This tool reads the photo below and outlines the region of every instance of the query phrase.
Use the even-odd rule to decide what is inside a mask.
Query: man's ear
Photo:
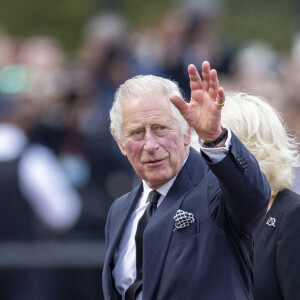
[[[123,143],[120,141],[114,136],[113,136],[118,145],[121,152],[124,156],[127,156],[127,153],[124,146],[123,147]]]
[[[190,144],[191,140],[192,131],[192,127],[190,126],[188,126],[188,129],[184,135],[184,145],[187,146]]]

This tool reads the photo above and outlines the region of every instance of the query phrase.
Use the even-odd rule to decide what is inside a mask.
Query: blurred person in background
[[[261,169],[266,176],[271,186],[271,196],[268,207],[268,211],[255,235],[254,262],[254,291],[256,300],[276,299],[281,300],[292,300],[300,299],[300,261],[299,257],[300,249],[300,196],[291,190],[292,182],[294,175],[294,167],[299,166],[299,154],[297,150],[298,145],[294,137],[289,134],[278,112],[269,105],[263,98],[245,93],[226,94],[226,102],[222,112],[222,121],[235,133],[248,149],[256,157]]]
[[[132,65],[133,69],[132,74],[153,74],[157,76],[161,76],[165,75],[164,62],[164,54],[165,47],[163,39],[163,32],[164,30],[160,21],[156,22],[151,22],[135,30],[129,34],[128,38],[129,50],[131,54],[132,58]],[[177,50],[170,39],[167,42],[170,47],[174,46],[172,49],[175,53]],[[169,51],[169,57],[174,57],[173,52],[172,55]],[[174,29],[175,32],[178,27],[177,25]]]
[[[60,43],[56,38],[46,35],[36,35],[20,39],[18,48],[17,59],[26,72],[27,78],[27,85],[23,92],[35,105],[39,112],[39,118],[36,119],[29,133],[31,140],[45,145],[52,149],[57,156],[64,137],[64,128],[66,120],[71,111],[67,101],[70,85],[69,73],[67,72],[65,55],[62,47]]]
[[[132,61],[131,56],[126,38],[128,37],[128,22],[126,18],[119,13],[115,12],[102,12],[91,17],[86,23],[84,27],[82,41],[79,47],[77,59],[81,66],[85,67],[90,71],[94,78],[96,86],[97,99],[99,106],[97,113],[97,119],[103,120],[107,118],[109,109],[110,109],[115,89],[118,87],[121,82],[132,76]]]
[[[13,169],[9,165],[13,166],[16,161],[19,186],[29,205],[42,223],[48,228],[55,231],[66,230],[72,227],[76,222],[80,216],[81,206],[80,198],[76,191],[71,187],[59,162],[54,154],[49,148],[36,144],[31,144],[28,139],[27,134],[30,124],[34,119],[33,115],[27,110],[32,110],[27,105],[26,100],[13,95],[6,95],[0,94],[0,105],[1,109],[0,116],[0,160],[3,165],[2,172],[6,164],[8,169]],[[6,195],[5,186],[3,184],[1,192]],[[3,173],[3,179],[7,179]]]
[[[81,200],[78,194],[69,183],[54,153],[48,148],[44,146],[30,143],[27,133],[34,120],[35,110],[32,104],[19,95],[9,95],[0,93],[0,200],[1,214],[0,223],[0,242],[27,242],[31,243],[64,233],[72,228],[79,219],[81,211]],[[51,285],[47,272],[28,269],[18,269],[14,270],[0,270],[0,294],[2,300],[35,299],[50,299],[55,287]]]
[[[2,163],[6,163],[14,161],[18,161],[17,166],[18,181],[20,184],[19,188],[27,199],[28,202],[42,223],[51,230],[66,230],[72,227],[77,221],[80,215],[81,207],[81,201],[79,195],[70,185],[57,159],[54,154],[50,149],[39,144],[32,143],[29,137],[29,133],[41,117],[40,104],[43,100],[44,95],[36,92],[35,97],[31,96],[32,88],[32,73],[38,77],[44,75],[29,71],[27,64],[20,57],[20,41],[11,41],[10,50],[13,54],[10,59],[3,63],[0,70],[0,116],[0,159]]]
[[[190,98],[189,79],[185,71],[191,60],[195,65],[200,67],[203,61],[207,60],[218,72],[219,76],[230,73],[229,67],[233,56],[234,50],[229,48],[229,44],[225,40],[221,32],[221,23],[224,16],[224,7],[226,3],[222,0],[204,0],[200,1],[196,0],[175,0],[177,13],[181,16],[178,23],[175,27],[179,32],[184,30],[181,41],[182,53],[177,59],[173,60],[177,65],[176,69],[169,68],[170,74],[177,82],[181,82],[182,87],[187,97]],[[165,54],[164,60],[169,61],[169,56],[176,54],[172,48],[168,48]],[[181,70],[181,76],[178,78],[179,72],[178,66]],[[175,14],[174,23],[178,19]],[[172,73],[177,70],[174,74]]]
[[[245,43],[235,54],[230,66],[232,75],[228,82],[227,90],[241,90],[251,94],[256,94],[261,95],[270,101],[272,105],[275,109],[280,109],[282,105],[283,99],[286,99],[286,95],[285,88],[283,84],[284,80],[284,76],[282,72],[282,66],[281,62],[283,61],[280,56],[270,44],[261,40],[253,40]]]
[[[196,65],[200,65],[204,60],[208,60],[220,73],[227,73],[228,60],[230,53],[228,53],[221,34],[221,22],[224,16],[224,6],[225,4],[223,0],[204,0],[200,1],[194,0],[190,0],[186,1],[176,1],[179,3],[178,8],[181,13],[188,20],[184,37],[183,43],[186,47],[184,51],[184,65],[186,66],[191,61],[195,61]]]

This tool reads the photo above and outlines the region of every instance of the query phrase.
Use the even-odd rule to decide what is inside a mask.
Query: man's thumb
[[[170,97],[171,102],[172,102],[182,115],[183,116],[185,116],[186,112],[188,108],[188,105],[183,99],[176,95],[174,95]]]

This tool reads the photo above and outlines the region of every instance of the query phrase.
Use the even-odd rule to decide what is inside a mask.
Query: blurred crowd
[[[90,240],[103,241],[105,220],[108,209],[114,199],[128,191],[136,184],[137,180],[126,158],[122,157],[109,132],[109,112],[116,88],[128,78],[138,74],[154,74],[178,81],[188,101],[190,96],[187,67],[191,62],[199,68],[204,60],[208,60],[218,72],[225,90],[237,90],[262,95],[279,111],[290,130],[300,141],[300,35],[295,34],[289,53],[279,53],[264,41],[249,41],[239,46],[223,36],[221,27],[222,7],[220,1],[196,1],[191,1],[171,11],[161,19],[134,30],[124,16],[115,12],[102,12],[90,18],[83,29],[81,42],[70,60],[60,41],[51,35],[39,35],[27,37],[12,37],[4,28],[0,29],[0,193],[0,244],[9,241],[33,242],[52,239],[57,241]],[[0,271],[0,293],[9,295],[4,300],[37,299],[101,299],[101,265],[92,270],[81,270],[56,274],[61,284],[54,283],[51,290],[47,282],[47,276],[18,270],[18,277],[12,270]],[[299,174],[294,183],[294,190],[300,193]],[[40,280],[45,277],[43,284],[37,284],[35,276]],[[9,296],[11,283],[15,294]],[[24,289],[29,293],[26,299]]]

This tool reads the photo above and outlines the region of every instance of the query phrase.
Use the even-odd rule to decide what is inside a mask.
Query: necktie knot
[[[149,194],[147,202],[153,203],[153,204],[157,205],[157,203],[159,199],[161,194],[155,190],[152,190]]]

